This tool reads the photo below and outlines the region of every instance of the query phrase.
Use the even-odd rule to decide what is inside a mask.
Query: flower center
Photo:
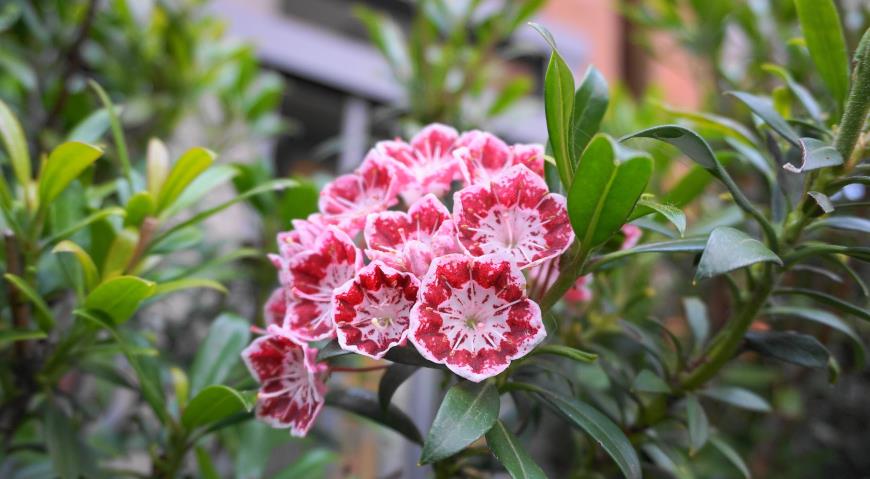
[[[373,326],[383,329],[389,327],[393,322],[393,318],[388,316],[382,317],[375,317],[370,320]]]
[[[477,313],[472,313],[465,316],[465,324],[468,328],[473,330],[477,329],[483,320]]]

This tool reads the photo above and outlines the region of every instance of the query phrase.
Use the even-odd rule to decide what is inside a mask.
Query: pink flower
[[[364,355],[376,359],[383,357],[389,349],[404,342],[408,331],[409,313],[416,301],[419,282],[413,274],[400,272],[376,260],[358,272],[356,277],[336,290],[333,297],[333,306],[338,342],[342,349]]]
[[[425,127],[411,139],[410,144],[400,140],[379,142],[375,147],[383,156],[395,162],[402,186],[401,194],[406,203],[412,203],[429,192],[440,197],[450,190],[451,184],[458,174],[458,163],[451,153],[459,134],[452,127],[435,123]]]
[[[368,214],[383,211],[397,203],[397,195],[400,184],[393,166],[377,152],[371,151],[355,173],[340,176],[326,186],[320,193],[319,206],[321,212],[326,216],[326,220],[352,235],[362,229]]]
[[[489,185],[478,184],[469,186],[454,194],[454,218],[460,243],[474,257],[506,250],[522,269],[562,254],[568,248],[575,237],[567,215],[566,200],[563,196],[548,192],[545,181],[523,165],[515,165],[491,181]]]
[[[625,237],[620,249],[623,250],[632,248],[637,245],[643,233],[640,227],[630,224],[626,224],[622,226],[621,231]]]
[[[591,284],[593,277],[591,273],[578,278],[577,280],[566,293],[563,298],[566,302],[573,303],[582,303],[591,301],[593,298],[593,293],[589,286]]]
[[[556,257],[528,269],[528,275],[530,286],[530,296],[537,298],[542,297],[555,282],[559,275],[562,259],[562,257]],[[593,294],[589,286],[594,276],[590,273],[579,278],[576,281],[568,290],[562,298],[567,303],[584,303],[592,300]]]
[[[278,233],[277,240],[280,254],[285,258],[289,259],[298,254],[313,247],[316,240],[328,225],[322,215],[316,213],[311,215],[305,220],[298,219],[290,221],[294,228],[290,231]]]
[[[510,146],[497,137],[489,133],[473,130],[463,134],[456,143],[458,147],[454,154],[459,161],[459,167],[466,184],[487,183],[504,171],[514,165],[523,164],[543,178],[544,172],[544,156],[543,148],[539,145],[529,145],[521,144]]]
[[[421,355],[433,362],[444,364],[453,372],[469,380],[478,382],[501,372],[507,368],[511,361],[525,355],[544,339],[546,334],[538,305],[525,296],[525,278],[508,255],[498,254],[476,258],[458,254],[452,254],[436,258],[420,285],[419,301],[411,311],[409,338]]]
[[[263,336],[253,341],[241,354],[244,361],[250,372],[261,385],[257,398],[256,416],[276,428],[290,428],[293,436],[305,436],[322,408],[324,404],[325,385],[323,381],[325,366],[315,364],[317,350],[298,345],[287,338],[276,336]]]
[[[264,307],[264,319],[267,327],[272,325],[279,326],[283,324],[287,309],[287,304],[290,298],[286,288],[280,287],[275,289],[268,299]]]
[[[332,302],[333,290],[353,278],[363,263],[362,254],[347,235],[334,226],[330,226],[317,240],[312,250],[300,253],[290,260],[288,268],[292,292],[285,321],[281,328],[271,327],[269,333],[285,335],[297,341],[314,341],[334,337],[335,329],[333,321]]]
[[[433,258],[449,253],[458,252],[453,225],[449,211],[434,195],[428,194],[410,206],[407,213],[399,211],[389,211],[368,215],[364,235],[368,248],[365,253],[373,260],[379,260],[396,269],[410,272],[419,277],[425,274]]]

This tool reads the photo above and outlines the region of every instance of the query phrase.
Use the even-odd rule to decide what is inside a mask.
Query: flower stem
[[[870,28],[864,34],[857,48],[854,59],[855,68],[852,79],[852,87],[849,94],[834,146],[842,156],[844,161],[849,161],[862,130],[870,108]]]

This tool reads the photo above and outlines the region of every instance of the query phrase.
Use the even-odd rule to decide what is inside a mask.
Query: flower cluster
[[[271,256],[281,284],[265,305],[266,333],[242,353],[248,366],[261,384],[257,415],[277,427],[290,427],[293,434],[304,435],[322,406],[326,365],[316,363],[308,343],[335,338],[340,348],[375,359],[383,358],[391,348],[412,345],[422,356],[471,381],[480,381],[504,371],[512,361],[529,353],[547,335],[532,290],[542,286],[541,272],[551,275],[558,259],[574,240],[563,196],[550,192],[544,179],[544,151],[539,145],[509,145],[492,134],[475,130],[461,134],[446,125],[432,124],[409,141],[381,141],[368,153],[358,170],[335,179],[320,192],[319,213],[293,223],[293,229],[278,236],[279,254]],[[452,209],[441,202],[453,190]]]

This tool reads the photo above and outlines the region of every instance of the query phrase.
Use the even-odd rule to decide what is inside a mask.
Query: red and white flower
[[[425,358],[445,365],[453,372],[469,380],[478,382],[501,372],[507,368],[511,361],[527,354],[546,337],[539,306],[525,296],[525,278],[510,257],[504,254],[495,254],[477,258],[459,254],[452,254],[436,258],[421,283],[418,302],[411,311],[408,338]]]
[[[565,294],[563,298],[567,303],[583,303],[591,301],[593,298],[593,294],[590,285],[593,279],[592,273],[579,277],[577,280]]]
[[[526,166],[543,178],[544,173],[544,150],[540,145],[526,144],[520,144],[509,146],[503,141],[490,133],[474,130],[463,134],[456,143],[458,147],[454,154],[459,161],[460,173],[467,184],[487,183],[512,166],[522,164]]]
[[[429,193],[441,196],[450,191],[451,183],[458,175],[458,162],[451,153],[459,134],[451,127],[437,123],[428,125],[413,137],[409,143],[400,140],[379,142],[375,147],[383,156],[395,162],[402,187],[400,194],[406,203],[411,203]]]
[[[272,325],[279,326],[283,325],[287,310],[287,305],[290,299],[287,289],[283,287],[279,287],[273,291],[264,306],[264,319],[267,327]]]
[[[454,218],[460,243],[472,256],[479,256],[506,250],[522,269],[562,254],[568,248],[575,237],[568,217],[565,198],[561,195],[550,193],[543,179],[523,165],[515,165],[494,179],[489,185],[479,184],[468,186],[454,195]]]
[[[312,250],[298,254],[289,261],[289,275],[292,288],[286,316],[282,327],[269,329],[270,333],[285,335],[297,341],[314,341],[334,337],[335,333],[332,308],[332,295],[334,290],[354,277],[363,264],[362,254],[346,234],[334,226],[330,226],[317,240]]]
[[[326,186],[320,193],[319,208],[330,224],[335,224],[352,236],[364,227],[366,215],[382,211],[397,203],[397,195],[400,184],[397,177],[394,166],[377,152],[371,151],[356,172],[340,176]]]
[[[305,220],[298,219],[290,221],[294,228],[290,231],[278,233],[277,240],[280,254],[288,259],[313,247],[317,239],[326,229],[328,225],[324,218],[321,214],[316,213],[311,215]]]
[[[626,224],[621,227],[621,231],[625,238],[624,239],[620,249],[623,250],[632,248],[637,245],[641,238],[643,233],[640,227],[630,224]]]
[[[388,211],[369,215],[364,231],[364,235],[368,248],[365,253],[371,260],[379,260],[396,269],[410,272],[419,277],[425,274],[431,262],[435,257],[458,251],[453,224],[450,213],[444,205],[432,194],[428,194],[410,206],[407,213],[399,211]]]
[[[253,341],[241,354],[244,361],[250,372],[261,385],[257,398],[256,416],[276,428],[289,428],[294,436],[305,436],[324,405],[326,366],[315,364],[317,350],[298,345],[289,339],[281,336],[263,336]]]
[[[407,335],[410,311],[416,301],[419,286],[419,282],[413,274],[401,272],[376,260],[358,272],[356,277],[336,290],[333,297],[334,320],[336,325],[337,340],[342,349],[364,355],[376,359],[383,357],[389,349],[404,342]]]

